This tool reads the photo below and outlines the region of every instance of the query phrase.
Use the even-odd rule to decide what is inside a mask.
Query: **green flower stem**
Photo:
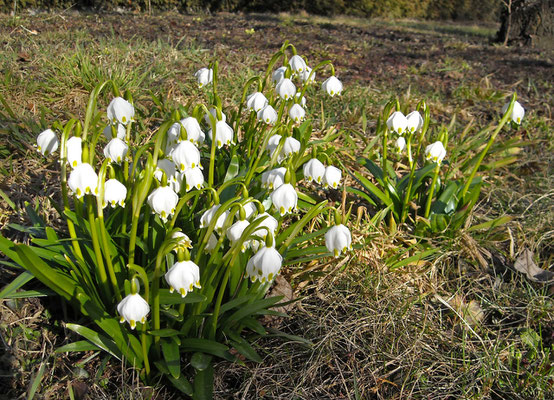
[[[514,93],[509,106],[496,129],[492,134],[486,146],[480,155],[460,195],[460,199],[464,200],[463,199],[469,188],[473,179],[483,160],[485,156],[495,140],[497,135],[510,118],[512,113],[514,104],[517,98],[516,93]]]
[[[413,179],[414,181],[416,163],[413,161],[411,153],[411,141],[412,135],[409,135],[407,143],[408,155],[410,166],[410,172],[408,184],[406,190],[404,197],[401,214],[401,222],[404,222],[407,216],[408,207],[408,203],[410,199],[410,195],[413,184]]]
[[[146,329],[146,324],[142,324],[141,340],[141,344],[144,362],[145,370],[147,376],[150,375],[150,366],[148,356],[147,342]],[[159,337],[154,337],[159,339]]]
[[[90,228],[91,237],[96,260],[100,282],[103,288],[106,299],[111,299],[111,290],[108,281],[106,270],[104,264],[102,253],[100,246],[94,213],[93,208],[93,195],[86,195],[90,198],[87,199],[87,209]]]
[[[156,257],[156,262],[154,272],[152,279],[152,318],[154,330],[159,330],[161,325],[160,324],[160,300],[159,296],[160,278],[160,271],[164,256],[164,252],[158,252],[158,255]],[[154,339],[155,343],[159,343],[159,336],[155,336]]]
[[[408,162],[409,160],[410,169],[413,170],[413,166],[414,164],[412,156],[411,147],[412,134],[408,134],[406,146],[407,148]]]
[[[387,151],[388,133],[388,129],[385,124],[385,128],[383,132],[383,143],[382,145],[383,149],[382,164],[383,178],[383,182],[384,188],[387,190],[384,192],[388,193],[387,185],[388,181],[387,162]]]
[[[230,262],[226,264],[225,269],[225,273],[223,277],[214,308],[212,316],[211,325],[208,338],[215,340],[218,319],[222,301],[226,288],[232,268],[231,268],[237,256],[240,252],[240,250],[236,250]]]
[[[275,131],[272,129],[266,131],[263,142],[256,152],[259,155],[255,159],[253,163],[249,168],[247,175],[244,181],[244,185],[248,186],[253,177],[254,174],[262,157],[268,142],[270,135]],[[280,151],[278,147],[275,152]]]
[[[145,250],[142,255],[142,265],[146,265],[147,263],[146,262],[147,254],[149,251],[148,241],[149,233],[149,227],[151,215],[150,208],[149,206],[146,206],[144,211],[143,214],[143,238],[142,238],[145,248]]]
[[[434,191],[440,170],[440,165],[441,164],[437,163],[435,169],[433,178],[426,204],[424,217],[427,218],[429,217],[431,205],[434,193]]]

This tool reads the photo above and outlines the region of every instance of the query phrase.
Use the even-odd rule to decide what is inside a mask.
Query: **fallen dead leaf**
[[[528,278],[532,281],[542,283],[550,283],[554,282],[554,272],[548,271],[541,268],[537,266],[533,260],[533,252],[528,249],[524,249],[524,250],[519,256],[516,260],[514,264],[514,268],[518,271],[527,275]]]

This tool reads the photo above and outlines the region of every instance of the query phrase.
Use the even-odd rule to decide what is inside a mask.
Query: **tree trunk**
[[[501,43],[512,45],[523,45],[554,49],[554,0],[515,0],[511,1],[507,0],[501,18],[501,27],[497,34],[497,41]]]

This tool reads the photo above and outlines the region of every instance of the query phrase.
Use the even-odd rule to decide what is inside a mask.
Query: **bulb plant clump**
[[[413,111],[405,116],[397,99],[387,104],[377,122],[377,134],[382,140],[382,150],[375,161],[368,157],[359,157],[358,162],[369,171],[374,180],[370,180],[358,171],[352,172],[353,177],[357,180],[361,188],[349,187],[347,190],[360,196],[379,209],[374,221],[387,219],[390,230],[394,231],[398,224],[405,224],[423,237],[430,233],[453,234],[464,226],[479,196],[483,180],[477,173],[501,129],[509,122],[514,126],[521,124],[524,113],[523,107],[517,102],[515,93],[509,102],[505,104],[499,121],[477,132],[467,148],[451,149],[455,155],[455,162],[450,162],[448,146],[449,133],[447,128],[440,129],[434,139],[430,139],[430,109],[422,100]],[[404,163],[405,169],[395,171],[393,166]],[[461,133],[466,135],[471,125]],[[500,222],[493,220],[490,225]],[[396,156],[396,164],[392,162]]]
[[[129,92],[123,95],[111,81],[99,84],[91,94],[84,121],[72,119],[38,135],[38,150],[49,158],[59,149],[62,204],[58,211],[67,224],[67,234],[41,224],[30,245],[15,244],[0,235],[0,250],[71,304],[91,322],[87,327],[70,323],[66,325],[89,341],[88,347],[102,349],[140,371],[141,378],[150,383],[163,376],[187,395],[210,398],[214,358],[240,362],[240,357],[255,361],[262,360],[246,338],[266,333],[257,318],[281,301],[280,297],[266,298],[266,293],[285,264],[342,254],[352,248],[352,239],[347,224],[348,214],[311,195],[312,181],[330,190],[340,188],[342,173],[338,167],[323,164],[320,159],[332,164],[327,149],[328,138],[312,138],[312,117],[305,98],[316,90],[316,72],[323,77],[330,68],[331,76],[322,86],[325,96],[341,95],[342,86],[328,60],[311,68],[288,41],[271,59],[265,74],[248,79],[239,104],[224,110],[218,87],[218,62],[202,68],[193,76],[207,103],[169,110],[160,98],[153,97],[157,112],[167,117],[151,136],[140,120],[149,112],[137,109]],[[104,110],[98,104],[110,87],[115,97]],[[326,244],[314,247],[314,241]]]

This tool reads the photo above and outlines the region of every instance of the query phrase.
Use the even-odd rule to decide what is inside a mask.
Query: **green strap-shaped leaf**
[[[55,350],[55,353],[70,352],[96,351],[102,350],[103,349],[90,341],[86,340],[80,340],[82,341],[77,341],[60,347]]]
[[[357,172],[353,172],[354,176],[366,190],[377,198],[386,206],[392,205],[392,200],[381,190],[377,186]]]
[[[193,388],[192,384],[182,375],[177,379],[170,375],[168,375],[168,378],[175,388],[176,388],[186,395],[189,396],[193,396],[194,391]],[[158,365],[158,363],[155,364]]]
[[[214,370],[212,364],[209,367],[197,373],[194,380],[194,389],[193,400],[212,400],[213,396],[213,374]]]
[[[184,298],[180,294],[176,292],[172,293],[169,292],[169,289],[160,289],[159,292],[160,300],[160,304],[168,305],[190,303],[195,303],[202,302],[206,300],[205,296],[199,293],[195,292],[189,292]]]
[[[185,351],[202,352],[214,355],[221,358],[225,359],[229,361],[234,361],[235,359],[228,351],[228,347],[218,342],[206,339],[200,338],[187,338],[181,340],[181,348]]]
[[[116,343],[107,337],[96,332],[91,329],[77,324],[67,323],[66,327],[84,337],[97,346],[101,349],[107,352],[121,361],[122,354]]]
[[[163,356],[167,367],[170,373],[175,379],[179,378],[181,373],[180,362],[180,357],[179,346],[175,341],[170,339],[165,339],[167,340],[162,340],[161,344]]]
[[[222,325],[228,327],[234,323],[240,321],[242,318],[250,316],[259,311],[269,308],[274,305],[281,300],[284,296],[277,296],[269,298],[260,299],[242,307],[238,310],[225,319],[225,322],[222,321]]]
[[[11,283],[4,287],[0,293],[0,299],[9,298],[13,294],[25,284],[35,277],[28,271],[24,271],[24,272],[14,279]]]

